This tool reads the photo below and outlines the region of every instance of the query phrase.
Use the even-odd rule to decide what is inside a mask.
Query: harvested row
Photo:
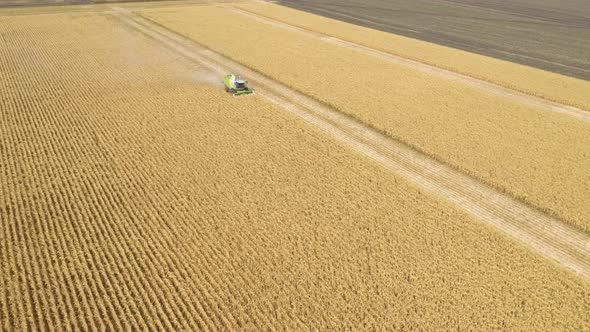
[[[319,329],[421,328],[586,330],[589,326],[590,283],[528,252],[447,205],[441,203],[311,129],[287,113],[257,98],[235,98],[228,96],[209,73],[102,15],[47,15],[34,18],[12,17],[0,23],[7,37],[0,41],[0,69],[6,79],[0,80],[0,320],[2,330],[128,330],[300,330],[313,326]]]
[[[363,27],[265,2],[249,2],[235,5],[240,8],[293,25],[346,40],[389,53],[467,75],[526,93],[564,104],[574,106],[590,112],[590,82],[514,63],[435,44],[389,33]]]
[[[350,115],[423,152],[513,195],[586,231],[589,227],[590,213],[586,200],[590,195],[590,174],[586,170],[590,168],[590,137],[587,133],[590,125],[566,117],[537,110],[503,98],[489,95],[458,83],[435,77],[316,40],[300,34],[266,25],[222,8],[207,7],[193,8],[188,7],[179,9],[145,10],[143,15],[210,48],[280,81],[345,113]],[[244,30],[239,40],[235,40],[234,29],[222,28],[223,22],[230,22],[237,29]]]

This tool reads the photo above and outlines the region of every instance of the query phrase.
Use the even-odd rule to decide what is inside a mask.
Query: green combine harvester
[[[239,75],[229,74],[224,77],[224,83],[226,91],[231,93],[235,96],[238,96],[248,94],[252,94],[255,90],[250,88],[246,85],[247,81],[243,80]]]

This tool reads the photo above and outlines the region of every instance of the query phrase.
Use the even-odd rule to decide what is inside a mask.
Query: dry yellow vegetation
[[[52,15],[4,18],[0,23],[0,72],[0,262],[0,322],[2,330],[249,330],[356,329],[589,330],[590,284],[508,240],[362,158],[260,98],[232,98],[210,75],[136,32],[123,28],[113,17],[91,14]]]
[[[501,97],[489,95],[476,89],[361,54],[354,51],[327,44],[307,36],[261,23],[222,8],[209,7],[187,8],[141,12],[144,16],[257,70],[361,120],[393,137],[507,192],[586,231],[590,229],[590,207],[587,203],[590,192],[590,134],[590,124],[553,113],[538,110]],[[224,22],[232,22],[232,28],[226,27]],[[239,39],[234,37],[237,30],[241,31]]]
[[[296,10],[271,3],[255,2],[235,5],[240,8],[296,26],[333,36],[396,55],[460,73],[550,100],[590,111],[590,82],[518,64],[439,45],[406,37],[371,29]]]

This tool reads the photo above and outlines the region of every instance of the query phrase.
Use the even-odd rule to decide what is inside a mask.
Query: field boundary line
[[[296,26],[241,8],[230,5],[219,5],[217,6],[265,24],[291,31],[297,32],[324,42],[356,51],[369,56],[392,63],[414,69],[421,72],[464,84],[483,91],[493,95],[504,97],[523,104],[545,111],[561,114],[583,122],[590,123],[590,112],[573,106],[566,105],[522,92],[497,84],[456,72],[379,50],[366,46],[325,34]]]
[[[257,95],[293,114],[324,133],[396,174],[407,179],[417,187],[456,206],[476,219],[498,230],[543,256],[569,269],[590,281],[590,235],[576,229],[542,212],[467,175],[429,157],[328,106],[317,101],[275,80],[248,68],[185,37],[157,23],[126,10],[116,9],[112,14],[119,18],[123,24],[141,33],[191,61],[201,64],[221,76],[229,72],[239,72],[247,76],[257,89]]]

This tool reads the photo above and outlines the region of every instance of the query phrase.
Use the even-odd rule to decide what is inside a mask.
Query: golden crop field
[[[251,330],[415,330],[586,330],[590,328],[590,283],[423,191],[337,142],[258,95],[236,98],[225,93],[215,74],[125,25],[109,13],[54,13],[49,15],[5,16],[0,22],[0,205],[0,321],[1,330]]]
[[[222,8],[209,7],[151,10],[144,11],[143,15],[165,26],[271,77],[276,77],[284,83],[366,123],[430,155],[518,197],[587,231],[590,226],[590,207],[587,203],[590,192],[590,157],[590,124],[557,114],[535,109],[501,97],[491,95],[459,83],[436,77],[335,46],[303,35],[264,24]],[[224,22],[232,22],[233,26],[243,32],[236,41],[234,29],[223,29]],[[191,23],[196,20],[200,21],[197,25]]]
[[[257,2],[236,4],[237,7],[300,27],[344,39],[386,52],[464,74],[544,98],[584,109],[590,112],[590,82],[518,64],[406,37],[367,28],[269,3]]]

